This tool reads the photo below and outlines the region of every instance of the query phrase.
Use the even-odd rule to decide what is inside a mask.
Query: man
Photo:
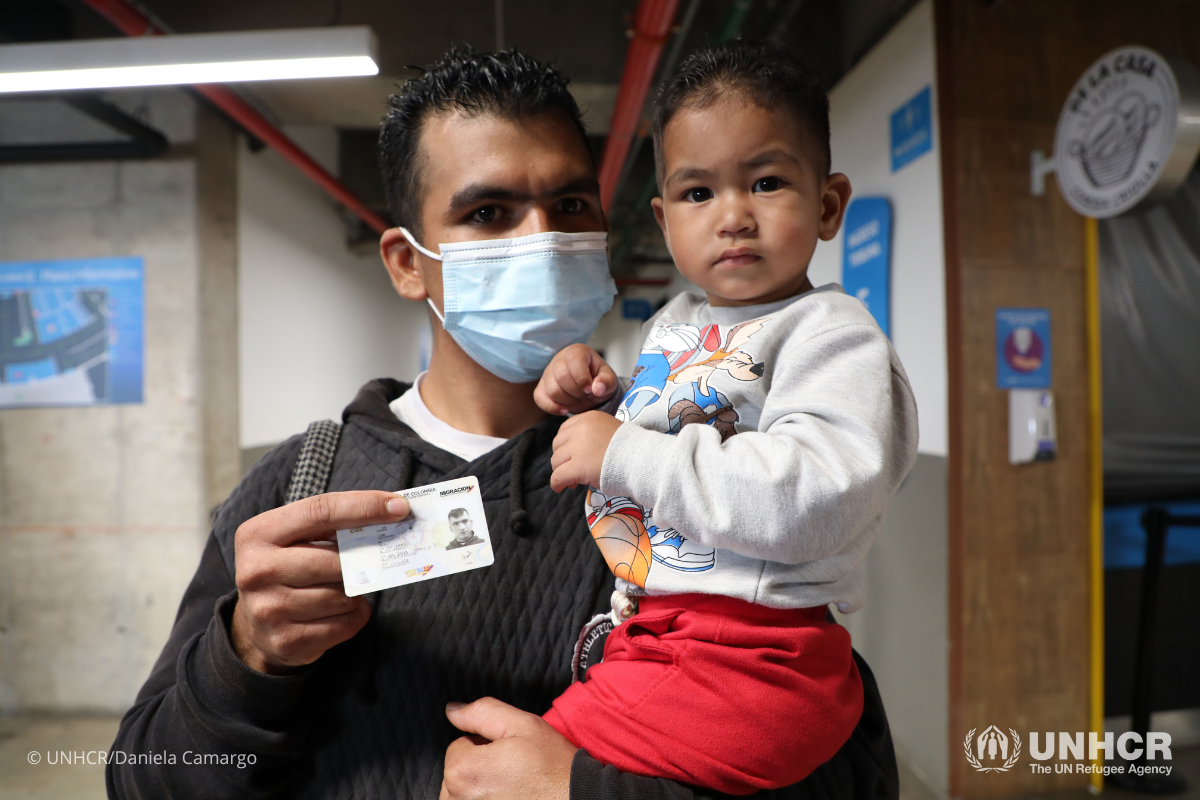
[[[447,551],[478,544],[483,544],[484,540],[475,534],[473,523],[467,510],[463,508],[457,508],[448,513],[448,520],[451,531],[454,535],[454,539],[445,547]]]
[[[110,798],[364,797],[619,798],[688,798],[693,791],[668,781],[618,773],[573,747],[538,717],[571,681],[571,658],[583,624],[607,608],[613,580],[585,528],[580,491],[551,492],[551,445],[562,418],[545,416],[532,399],[535,380],[507,381],[495,373],[510,369],[488,360],[504,348],[471,354],[435,319],[430,367],[412,387],[387,379],[369,382],[348,407],[326,494],[282,505],[299,452],[300,436],[283,443],[257,464],[221,508],[195,577],[186,592],[170,639],[122,725],[112,749],[132,753],[254,754],[253,765],[110,764],[106,770]],[[399,294],[447,316],[441,245],[561,232],[574,235],[606,230],[592,160],[575,105],[557,72],[516,53],[483,54],[453,50],[395,97],[381,133],[381,159],[395,221],[409,233],[392,228],[380,238],[383,261]],[[389,491],[474,475],[478,478],[495,558],[493,566],[354,598],[344,596],[337,553],[328,543],[337,529],[398,521],[408,513],[407,503]],[[898,794],[890,735],[870,672],[861,661],[868,707],[849,744],[805,782],[773,794],[778,797],[884,797]]]

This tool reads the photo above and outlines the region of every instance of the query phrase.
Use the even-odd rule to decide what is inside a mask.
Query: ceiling
[[[378,37],[380,73],[378,77],[252,83],[242,87],[268,115],[283,123],[332,125],[342,130],[342,169],[374,183],[350,187],[372,207],[383,203],[375,165],[373,131],[384,113],[387,96],[413,72],[412,67],[434,61],[453,44],[469,44],[484,50],[510,46],[555,64],[568,75],[598,152],[608,127],[628,44],[627,31],[637,0],[342,0],[140,0],[140,5],[167,29],[181,33],[213,32],[339,25],[369,25]],[[820,70],[829,86],[834,85],[917,0],[680,0],[679,23],[694,3],[695,15],[682,40],[669,41],[665,53],[685,54],[732,34],[750,38],[775,38],[803,55]],[[0,41],[40,41],[105,37],[117,34],[79,0],[0,0]],[[666,257],[647,210],[646,193],[652,189],[652,157],[649,147],[635,147],[612,216],[628,246],[621,257],[650,262]]]
[[[481,49],[513,46],[538,58],[553,61],[571,78],[579,100],[590,112],[591,130],[605,132],[624,60],[629,22],[637,0],[445,0],[439,3],[410,0],[141,0],[141,5],[171,30],[184,33],[343,25],[369,25],[378,36],[380,74],[377,78],[259,83],[249,87],[282,122],[328,123],[343,127],[374,127],[382,114],[384,98],[412,73],[410,67],[434,61],[452,44],[470,44]],[[698,0],[697,13],[683,45],[683,53],[713,42],[740,12],[744,17],[739,33],[750,38],[774,34],[814,63],[832,86],[916,0]],[[3,0],[0,4],[0,38],[21,41],[103,37],[116,34],[77,0]],[[680,19],[692,0],[680,0]]]

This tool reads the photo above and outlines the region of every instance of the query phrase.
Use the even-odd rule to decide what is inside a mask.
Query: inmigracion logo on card
[[[472,485],[468,485],[440,491],[438,496],[445,496],[471,492],[475,487]]]

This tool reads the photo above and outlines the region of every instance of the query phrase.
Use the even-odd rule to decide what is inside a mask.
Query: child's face
[[[662,143],[664,181],[661,198],[652,200],[655,214],[677,267],[683,275],[705,291],[713,306],[751,305],[784,299],[812,288],[806,273],[818,239],[829,240],[837,233],[851,191],[849,180],[841,173],[823,177],[790,113],[765,109],[735,95],[727,95],[705,109],[683,108],[667,124]]]

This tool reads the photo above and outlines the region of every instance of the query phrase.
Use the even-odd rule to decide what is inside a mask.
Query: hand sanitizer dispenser
[[[1009,462],[1014,465],[1055,459],[1057,448],[1054,401],[1052,390],[1012,389],[1009,393]]]

